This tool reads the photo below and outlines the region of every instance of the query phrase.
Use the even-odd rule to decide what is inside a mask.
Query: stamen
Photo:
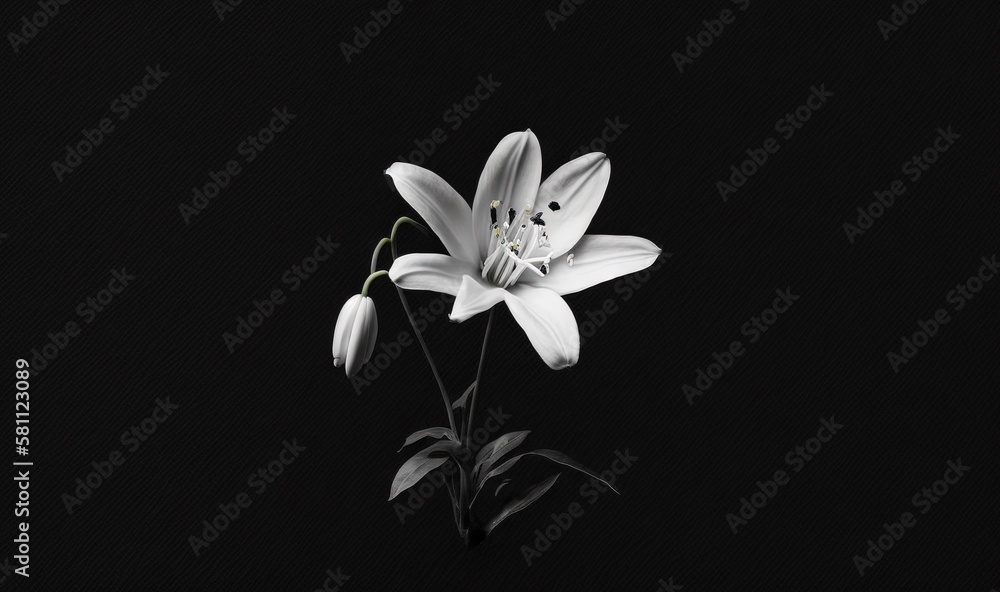
[[[531,214],[534,205],[527,202],[519,212],[513,208],[508,209],[507,220],[498,221],[496,212],[502,203],[498,200],[494,200],[490,202],[491,218],[491,234],[489,244],[489,253],[482,265],[481,272],[483,279],[498,287],[507,288],[517,282],[523,272],[528,271],[538,276],[544,276],[549,272],[551,255],[547,254],[537,257],[531,256],[536,249],[550,247],[549,241],[541,211]]]
[[[513,241],[512,245],[512,249],[516,255],[518,254],[520,246],[521,239],[523,238],[525,232],[526,226],[522,224],[519,229]]]
[[[515,266],[514,260],[517,258],[513,253],[504,253],[503,260],[500,265],[497,273],[494,279],[494,284],[500,287],[506,288],[509,284],[510,275]]]
[[[566,260],[568,266],[572,268],[573,264],[574,254],[571,253],[567,255]]]

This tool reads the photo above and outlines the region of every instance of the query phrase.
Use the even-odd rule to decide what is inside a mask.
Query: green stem
[[[402,304],[406,315],[410,322],[416,337],[421,346],[440,389],[448,417],[450,429],[457,435],[455,420],[450,401],[445,386],[426,344],[417,326],[414,318],[403,290],[398,286],[396,286]]]
[[[468,479],[465,471],[461,470],[459,474],[460,483],[459,512],[460,517],[459,530],[462,537],[467,539],[471,514],[470,507],[466,502],[468,495]],[[470,470],[469,475],[472,475]]]
[[[381,249],[386,244],[391,242],[391,238],[383,238],[377,245],[373,253],[370,270],[370,273],[375,273],[377,268],[377,264]]]
[[[412,328],[430,366],[441,393],[449,421],[449,426],[453,433],[458,436],[454,415],[446,388],[421,333],[418,329],[404,292],[400,287],[396,286],[404,311],[411,324]],[[398,218],[393,226],[389,240],[393,261],[398,257],[396,235],[400,226],[405,223],[413,225],[426,234],[428,230],[423,225],[406,216]]]
[[[393,258],[394,260],[397,255],[396,244],[395,240],[398,229],[403,223],[408,223],[415,226],[425,235],[429,234],[429,230],[424,226],[418,222],[408,217],[399,217],[394,224],[390,235],[390,239]]]
[[[371,273],[366,280],[363,286],[361,293],[361,297],[367,297],[368,292],[370,285],[373,281],[379,277],[383,276],[388,275],[388,271],[384,270],[379,270],[379,271]]]
[[[494,322],[496,307],[490,309],[490,313],[481,351],[481,356],[475,385],[469,399],[467,421],[465,422],[464,447],[469,448],[475,408],[476,396],[481,387],[484,367],[489,339]]]

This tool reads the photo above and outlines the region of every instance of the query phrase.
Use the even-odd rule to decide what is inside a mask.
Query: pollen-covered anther
[[[497,209],[500,205],[499,200],[493,200],[490,204],[490,208],[491,224],[496,225],[497,221]]]
[[[566,262],[569,267],[572,267],[574,263],[573,264],[574,258],[574,254],[571,253],[566,256]]]

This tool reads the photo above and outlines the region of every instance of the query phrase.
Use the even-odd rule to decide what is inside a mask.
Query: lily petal
[[[464,275],[479,275],[478,265],[448,255],[438,254],[415,253],[401,256],[395,260],[389,271],[389,276],[393,283],[404,289],[411,290],[426,290],[449,294],[454,296],[458,294]]]
[[[479,261],[485,260],[488,253],[490,234],[490,202],[497,199],[502,203],[497,215],[501,219],[506,215],[507,209],[512,207],[518,210],[526,204],[532,204],[538,191],[542,168],[541,151],[537,138],[530,129],[523,132],[515,132],[503,138],[489,158],[481,175],[472,209],[472,233],[478,247]]]
[[[464,276],[449,317],[452,321],[461,322],[481,312],[488,310],[505,299],[506,291],[502,289],[489,284],[475,276]]]
[[[576,364],[579,357],[580,342],[578,326],[573,312],[561,296],[548,289],[517,283],[505,292],[505,300],[513,316],[524,331],[536,351],[550,368],[558,370]]]
[[[560,295],[577,292],[614,278],[641,270],[653,264],[661,252],[660,248],[650,241],[644,238],[633,236],[601,235],[584,235],[572,250],[573,254],[572,267],[568,263],[565,255],[551,262],[549,273],[542,277],[524,274],[520,282],[550,289]]]
[[[552,249],[551,256],[555,258],[571,250],[586,231],[603,198],[610,179],[610,162],[604,153],[596,152],[584,155],[565,164],[551,174],[540,186],[534,207],[535,213],[542,212]]]
[[[392,181],[395,188],[404,199],[434,231],[450,254],[465,261],[480,262],[479,253],[475,246],[470,228],[472,212],[468,204],[449,184],[436,174],[426,169],[406,163],[396,162],[384,172]]]
[[[343,306],[336,322],[334,335],[332,343],[332,354],[334,361],[334,366],[339,367],[343,365],[346,359],[348,348],[348,343],[362,298],[361,294],[356,294],[349,299]]]

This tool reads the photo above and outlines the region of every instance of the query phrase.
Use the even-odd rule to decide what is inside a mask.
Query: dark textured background
[[[658,589],[671,581],[687,590],[954,590],[986,592],[1000,585],[997,492],[998,281],[991,282],[895,375],[885,355],[947,303],[944,295],[998,250],[997,6],[928,2],[886,41],[875,24],[894,10],[887,2],[850,10],[832,3],[715,3],[582,4],[553,30],[544,14],[560,4],[410,2],[349,64],[338,47],[387,3],[241,3],[221,21],[209,0],[184,5],[71,2],[4,62],[3,349],[13,414],[14,366],[73,320],[83,329],[31,382],[31,579],[0,572],[2,590],[315,590],[337,568],[350,577],[342,590]],[[639,459],[619,480],[624,496],[604,495],[591,506],[579,492],[586,479],[568,469],[540,502],[501,525],[484,545],[468,553],[458,538],[443,490],[401,525],[387,496],[406,434],[444,422],[439,396],[417,346],[411,344],[359,397],[329,356],[331,329],[342,302],[361,287],[373,245],[409,207],[386,187],[381,171],[441,126],[448,137],[424,163],[471,200],[483,163],[504,134],[530,127],[540,138],[546,176],[617,117],[628,126],[606,149],[613,163],[610,187],[590,231],[648,237],[672,255],[627,300],[612,281],[567,299],[581,322],[609,298],[620,308],[583,346],[579,366],[556,373],[546,369],[504,308],[491,349],[479,410],[502,407],[508,430],[532,429],[527,446],[561,449],[600,472],[625,448]],[[729,201],[721,200],[714,184],[775,132],[773,125],[821,84],[834,95]],[[949,124],[962,137],[854,245],[843,227]],[[280,107],[297,118],[187,226],[177,209]],[[862,578],[851,561],[957,458],[973,468]],[[801,299],[691,406],[680,390],[721,351],[787,286]],[[110,103],[158,64],[170,74],[74,171],[58,182],[50,164],[110,113]],[[452,326],[441,314],[425,333],[456,396],[473,379],[485,316]],[[819,428],[830,415],[846,426],[734,536],[725,520]],[[232,354],[221,337],[275,287],[289,298]],[[671,57],[724,8],[736,8],[736,20],[680,74]],[[198,557],[187,541],[242,491],[253,503]],[[529,567],[520,550],[574,501],[586,512]],[[123,450],[125,463],[70,514],[63,499],[113,450]],[[281,275],[311,253],[317,235],[341,245],[298,290],[290,292]],[[258,496],[246,480],[294,438],[306,451]],[[180,408],[132,453],[119,440],[165,396]],[[88,324],[76,311],[122,267],[137,278]],[[388,282],[374,286],[383,342],[409,327]],[[490,75],[502,85],[456,130],[442,116]],[[39,5],[19,0],[2,7],[4,32],[17,32]],[[524,460],[511,475],[516,486],[553,473],[543,460]],[[7,509],[1,558],[12,568],[14,519]],[[441,248],[405,229],[403,251]],[[14,505],[13,467],[8,466],[3,504]],[[434,298],[422,292],[411,297],[417,307]]]

